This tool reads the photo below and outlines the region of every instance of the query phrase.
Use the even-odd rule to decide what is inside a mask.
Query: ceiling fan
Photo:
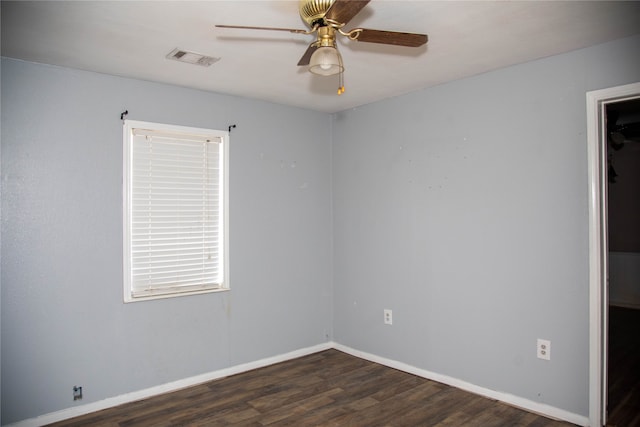
[[[299,14],[310,30],[266,27],[223,25],[217,25],[215,27],[257,30],[285,31],[297,34],[317,34],[317,39],[311,43],[299,61],[297,66],[309,66],[309,71],[317,75],[326,76],[340,74],[340,82],[338,94],[344,93],[343,75],[344,67],[341,56],[337,49],[336,38],[338,34],[355,41],[412,47],[418,47],[424,45],[428,39],[427,35],[423,34],[356,28],[349,31],[344,30],[345,25],[367,5],[370,0],[299,0]]]
[[[616,178],[619,176],[614,168],[614,153],[620,150],[631,143],[640,143],[640,99],[609,104],[606,109],[607,146],[608,152],[607,160],[608,164],[608,182],[611,184],[617,183]]]

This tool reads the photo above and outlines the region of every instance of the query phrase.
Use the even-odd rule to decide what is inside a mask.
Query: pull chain
[[[344,68],[342,58],[342,56],[338,54],[339,66],[340,64],[341,70],[339,74],[339,87],[337,91],[337,95],[341,95],[345,92],[344,81]]]

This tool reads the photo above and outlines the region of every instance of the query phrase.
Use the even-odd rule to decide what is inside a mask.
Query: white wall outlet
[[[384,323],[388,325],[392,325],[393,320],[392,319],[392,310],[390,309],[384,309]]]
[[[541,359],[548,360],[550,360],[551,354],[551,344],[549,340],[539,339],[537,341],[537,357]]]

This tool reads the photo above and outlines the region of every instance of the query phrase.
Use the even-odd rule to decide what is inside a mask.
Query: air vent
[[[213,57],[205,55],[176,48],[170,53],[166,57],[169,59],[196,65],[207,66],[207,67],[220,60],[220,58]]]

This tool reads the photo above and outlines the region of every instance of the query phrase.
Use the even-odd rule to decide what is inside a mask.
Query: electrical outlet
[[[551,344],[549,340],[539,339],[537,341],[537,357],[544,360],[550,360],[551,354]]]
[[[392,325],[392,310],[390,309],[384,309],[384,323],[388,325]]]
[[[82,398],[82,387],[80,386],[74,386],[73,389],[73,400],[81,400]]]

